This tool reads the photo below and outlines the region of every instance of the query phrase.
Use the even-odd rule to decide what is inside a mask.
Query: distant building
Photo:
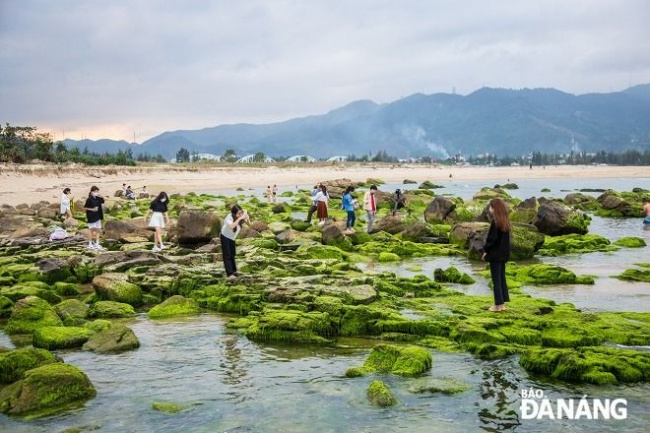
[[[255,154],[251,154],[244,156],[236,161],[238,163],[250,163],[257,162],[259,161],[255,161]],[[268,163],[272,163],[276,162],[275,160],[267,156],[265,156],[265,158],[263,162]]]
[[[327,159],[327,162],[344,162],[348,160],[348,157],[346,156],[334,156]]]
[[[317,161],[314,157],[307,155],[295,155],[286,159],[287,162],[308,162],[312,163]]]

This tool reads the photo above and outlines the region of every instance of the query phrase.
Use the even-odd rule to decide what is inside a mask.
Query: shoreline
[[[367,164],[313,165],[283,166],[279,165],[257,166],[181,166],[164,164],[149,166],[121,167],[110,166],[94,167],[85,166],[9,165],[0,166],[0,203],[15,206],[22,203],[34,203],[42,200],[58,202],[63,188],[70,187],[77,198],[85,196],[91,185],[97,185],[105,197],[109,197],[125,183],[131,185],[136,193],[145,184],[151,195],[163,190],[169,193],[188,193],[194,191],[216,191],[240,188],[262,188],[275,184],[279,187],[298,186],[307,188],[316,182],[345,178],[355,181],[365,181],[369,178],[377,178],[390,183],[401,182],[405,179],[413,179],[419,183],[428,180],[435,182],[450,181],[449,174],[453,175],[453,180],[513,182],[524,179],[541,179],[648,178],[650,174],[648,167],[638,166],[557,166],[535,167],[531,170],[528,166],[486,167],[469,166],[463,167],[426,165],[366,163]]]

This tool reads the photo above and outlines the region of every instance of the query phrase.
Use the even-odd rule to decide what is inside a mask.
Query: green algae
[[[416,346],[398,346],[383,344],[374,346],[362,367],[353,367],[349,374],[345,375],[349,377],[355,377],[372,372],[389,373],[408,377],[417,376],[430,369],[432,365],[432,358],[430,353],[426,349]]]
[[[381,252],[378,257],[378,261],[381,262],[387,262],[400,261],[400,256],[396,254],[388,252]]]
[[[52,327],[48,326],[37,329],[34,333],[33,338],[33,343],[34,347],[42,348],[50,350],[80,347],[87,341],[94,332],[89,329],[81,327]]]
[[[622,273],[613,277],[626,281],[641,282],[650,282],[650,269],[627,269]]]
[[[186,409],[188,407],[185,405],[168,402],[152,402],[152,409],[161,412],[169,414],[175,414],[180,412]]]
[[[564,254],[580,253],[601,252],[616,251],[620,248],[611,244],[609,240],[599,235],[588,234],[584,235],[574,234],[569,235],[546,237],[543,248],[538,251],[538,254],[544,256],[556,256]]]
[[[444,270],[441,268],[436,268],[434,271],[434,277],[435,281],[439,282],[443,282],[463,284],[472,284],[476,282],[472,277],[465,273],[462,273],[456,268],[452,266]]]
[[[89,317],[102,318],[118,318],[135,316],[135,311],[131,305],[112,301],[98,301],[90,308]]]
[[[174,295],[166,300],[162,303],[154,307],[147,313],[148,317],[153,319],[178,316],[195,315],[200,313],[200,308],[198,302],[193,299],[188,299],[179,295]]]
[[[614,245],[623,247],[632,248],[637,248],[644,247],[647,245],[644,239],[637,237],[625,237],[621,238],[614,242]]]
[[[5,328],[5,332],[9,334],[30,333],[41,327],[48,326],[61,326],[62,322],[53,307],[48,304],[45,300],[33,296],[29,296],[16,302],[8,322]]]
[[[21,379],[26,371],[47,364],[59,362],[55,356],[47,350],[31,347],[26,347],[0,353],[0,383],[9,384]]]
[[[388,407],[396,405],[398,402],[388,387],[385,383],[379,380],[374,380],[369,386],[367,393],[367,398],[373,406],[384,407]]]

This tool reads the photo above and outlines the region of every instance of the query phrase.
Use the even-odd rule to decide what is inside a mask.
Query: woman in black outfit
[[[492,220],[483,250],[482,259],[490,263],[490,269],[494,293],[495,305],[490,307],[489,310],[494,312],[505,311],[505,302],[510,302],[506,281],[505,266],[510,257],[511,244],[510,240],[511,224],[508,215],[508,211],[505,203],[502,199],[497,198],[490,200],[489,211]]]
[[[162,241],[162,231],[165,227],[165,224],[169,224],[169,219],[167,214],[169,201],[166,192],[161,192],[151,203],[149,211],[146,215],[152,214],[151,218],[149,222],[149,227],[155,228],[154,245],[152,251],[157,252],[161,251],[166,248]]]

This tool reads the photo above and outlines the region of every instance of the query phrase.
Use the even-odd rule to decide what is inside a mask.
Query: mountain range
[[[491,154],[517,156],[534,151],[549,153],[567,153],[572,150],[595,151],[619,151],[632,148],[640,150],[650,149],[650,83],[632,87],[620,92],[574,95],[554,89],[523,89],[519,90],[482,88],[466,96],[441,93],[429,95],[415,94],[390,103],[378,104],[368,100],[359,100],[321,115],[310,116],[269,124],[235,124],[210,127],[199,130],[182,130],[165,132],[140,144],[109,140],[65,140],[68,147],[87,148],[94,152],[113,152],[130,147],[134,153],[162,154],[165,158],[174,158],[178,149],[185,148],[191,152],[221,154],[232,148],[240,155],[262,152],[269,156],[287,156],[307,154],[317,158],[354,154],[358,156],[385,150],[391,155],[402,157],[430,156],[443,158],[460,153],[467,155]]]

